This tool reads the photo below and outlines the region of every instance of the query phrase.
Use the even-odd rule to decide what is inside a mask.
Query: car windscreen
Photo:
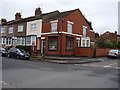
[[[0,48],[0,51],[7,51],[3,48]]]
[[[118,53],[118,50],[111,50],[108,52]]]
[[[26,53],[23,49],[18,49],[22,52],[20,53]]]

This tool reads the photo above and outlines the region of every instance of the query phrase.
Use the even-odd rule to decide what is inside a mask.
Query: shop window
[[[57,38],[51,39],[53,38],[49,38],[49,50],[58,50],[58,39]]]
[[[73,48],[73,39],[67,39],[66,44],[66,49],[68,50],[72,50]]]

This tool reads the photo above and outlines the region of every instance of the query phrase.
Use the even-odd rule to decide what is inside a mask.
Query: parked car
[[[18,59],[26,59],[26,60],[30,58],[30,55],[27,53],[22,49],[15,48],[11,48],[8,52],[7,57],[10,57],[8,58],[12,57]]]
[[[3,56],[7,56],[7,50],[4,48],[0,48],[0,54]]]
[[[120,58],[120,50],[116,50],[112,49],[114,50],[110,50],[107,55],[108,58],[112,58],[112,57],[116,58]]]

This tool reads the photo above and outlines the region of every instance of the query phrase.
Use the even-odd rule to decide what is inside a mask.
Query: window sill
[[[49,48],[49,51],[59,51],[57,50],[50,50]]]

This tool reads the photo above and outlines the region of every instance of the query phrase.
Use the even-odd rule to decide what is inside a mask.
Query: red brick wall
[[[82,47],[84,48],[76,48],[75,51],[75,56],[82,56],[93,57],[93,48],[86,48]]]
[[[106,48],[108,49],[98,49],[100,48],[96,49],[96,57],[102,56],[106,56],[108,51],[112,49]]]
[[[78,9],[77,11],[75,11],[71,14],[67,16],[63,19],[64,23],[63,21],[63,31],[67,32],[67,21],[69,21],[74,22],[73,27],[73,33],[76,34],[80,33],[81,36],[83,33],[83,26],[87,26],[88,27],[87,30],[87,35],[88,37],[88,33],[90,29],[90,28],[88,24],[85,20],[82,15],[79,11]]]
[[[58,51],[49,51],[48,48],[48,35],[42,35],[42,37],[46,37],[46,43],[45,41],[46,45],[46,54],[57,55],[75,55],[76,42],[76,38],[77,36],[70,35],[66,34],[62,34],[62,40],[60,34],[48,34],[51,35],[59,35],[58,42]],[[74,23],[73,26],[73,31],[72,33],[76,34],[80,33],[81,36],[83,33],[83,26],[87,26],[88,27],[87,30],[87,36],[88,36],[94,40],[94,33],[92,33],[88,30],[90,30],[90,28],[88,24],[84,18],[83,17],[79,10],[75,11],[69,15],[62,19],[63,23],[62,21],[62,30],[63,32],[67,32],[67,21],[70,21]],[[74,37],[74,45],[73,50],[69,51],[66,50],[66,36],[70,36]],[[47,33],[51,32],[51,28],[50,21],[46,22],[45,21],[42,25],[42,33]],[[61,20],[59,20],[58,21],[58,26],[57,31],[59,32],[61,29]],[[60,50],[61,48],[61,52]]]

